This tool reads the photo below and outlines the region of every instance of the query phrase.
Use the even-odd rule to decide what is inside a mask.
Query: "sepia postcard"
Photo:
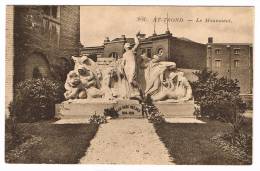
[[[253,75],[255,8],[251,6],[219,6],[125,5],[118,6],[72,5],[6,5],[6,18],[5,89],[5,163],[10,164],[112,164],[145,165],[252,165],[253,133]]]

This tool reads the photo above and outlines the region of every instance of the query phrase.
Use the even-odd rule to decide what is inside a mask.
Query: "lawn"
[[[231,165],[248,164],[238,159],[233,157],[233,155],[228,152],[221,149],[216,145],[210,141],[210,137],[211,138],[219,133],[223,133],[230,130],[230,126],[228,124],[217,121],[211,121],[207,120],[206,124],[190,123],[167,123],[155,124],[154,126],[158,135],[163,143],[164,143],[170,154],[176,164],[195,165],[193,164],[206,165]],[[245,130],[248,134],[252,134],[252,120],[248,119],[245,126]]]
[[[19,123],[17,126],[18,135],[23,139],[13,145],[10,140],[10,129],[6,128],[6,163],[52,163],[69,164],[78,163],[80,158],[85,155],[86,149],[90,146],[90,141],[95,135],[98,129],[98,126],[93,124],[53,124],[50,122],[39,122],[35,123]]]

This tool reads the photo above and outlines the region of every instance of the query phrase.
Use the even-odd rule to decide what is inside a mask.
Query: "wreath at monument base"
[[[153,103],[150,95],[148,95],[144,100],[142,103],[143,112],[147,118],[149,122],[154,123],[161,123],[165,122],[165,120],[164,116],[159,110]]]

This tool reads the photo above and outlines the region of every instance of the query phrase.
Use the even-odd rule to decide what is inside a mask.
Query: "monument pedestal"
[[[193,114],[195,109],[194,108],[194,101],[192,100],[188,101],[178,102],[165,101],[155,102],[154,104],[164,116],[166,118],[194,118],[194,116]]]
[[[69,100],[64,102],[60,104],[56,104],[55,108],[56,108],[55,114],[56,118],[67,119],[74,119],[78,118],[78,119],[82,118],[83,119],[90,118],[90,116],[95,114],[99,115],[103,115],[104,113],[104,109],[106,109],[114,107],[115,109],[118,113],[120,118],[142,118],[142,107],[140,103],[139,105],[139,102],[135,100],[113,100],[91,99],[92,100],[84,99],[78,99],[76,100]]]
[[[113,108],[118,112],[120,118],[143,118],[142,111],[142,107],[137,100],[111,100],[93,99],[89,100],[85,99],[78,99],[76,100],[69,100],[64,102],[60,104],[56,104],[56,118],[67,119],[86,119],[90,118],[90,116],[95,114],[100,115],[104,115],[104,109]],[[155,105],[164,116],[166,118],[194,118],[194,101],[192,100],[190,101],[182,102],[162,101],[154,103]]]

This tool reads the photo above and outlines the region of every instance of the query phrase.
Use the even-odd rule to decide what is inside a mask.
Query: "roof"
[[[252,46],[252,43],[207,43],[207,45],[245,45]]]
[[[83,47],[82,50],[91,49],[103,49],[105,47],[103,46],[93,46],[91,47]]]
[[[131,43],[129,44],[134,44],[135,43],[134,38],[126,38],[126,42]],[[118,41],[122,41],[125,39],[121,38],[116,38],[111,41],[112,42]]]
[[[190,42],[195,42],[187,38],[183,37],[177,37],[178,39]]]

